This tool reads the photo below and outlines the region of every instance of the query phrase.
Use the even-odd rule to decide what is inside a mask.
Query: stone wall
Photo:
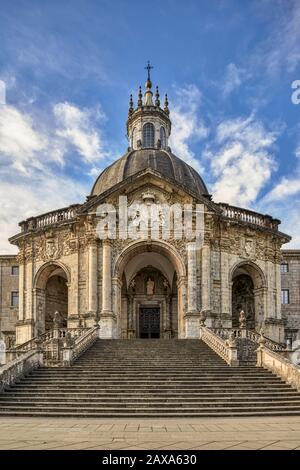
[[[2,335],[7,347],[10,347],[15,338],[15,329],[18,311],[18,307],[13,307],[11,304],[11,291],[19,292],[19,275],[12,275],[12,266],[19,266],[15,256],[11,255],[1,255],[0,258],[0,336]]]
[[[285,327],[286,339],[291,338],[294,340],[300,337],[300,250],[282,250],[282,262],[288,264],[288,273],[281,273],[281,289],[289,289],[289,304],[286,305],[282,304],[282,315],[285,322]]]

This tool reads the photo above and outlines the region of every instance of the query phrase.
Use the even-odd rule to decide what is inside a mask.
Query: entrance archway
[[[128,287],[125,272],[122,279],[122,302],[121,321],[122,337],[157,338],[170,338],[178,336],[178,294],[176,278],[177,278],[176,272],[173,272],[173,278],[171,284],[162,272],[151,264],[135,272],[130,281]]]
[[[34,283],[35,329],[35,334],[38,335],[54,327],[54,315],[57,311],[56,320],[60,327],[67,327],[68,309],[68,288],[70,277],[69,273],[66,267],[61,264],[55,263],[47,263],[40,268],[35,277]]]
[[[235,266],[231,274],[232,292],[231,298],[232,316],[232,327],[239,327],[239,316],[242,309],[246,316],[247,328],[254,329],[254,328],[258,329],[262,326],[264,319],[264,313],[266,302],[266,284],[265,277],[261,269],[253,263],[242,262]]]
[[[131,245],[120,254],[116,261],[113,271],[115,290],[114,301],[114,310],[117,314],[119,337],[127,338],[146,337],[159,337],[163,338],[184,337],[185,332],[184,328],[183,313],[185,306],[185,264],[173,247],[164,242],[138,242]]]
[[[254,294],[254,287],[253,282],[250,276],[246,274],[240,274],[233,279],[232,292],[232,327],[236,328],[239,327],[239,315],[242,309],[245,313],[247,322],[247,328],[254,328],[255,324],[255,317]]]

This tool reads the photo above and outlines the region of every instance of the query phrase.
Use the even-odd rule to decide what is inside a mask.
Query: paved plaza
[[[71,450],[132,450],[136,449],[147,450],[155,449],[170,450],[174,449],[183,450],[235,450],[287,450],[300,449],[300,417],[262,417],[226,418],[154,419],[103,419],[25,418],[2,417],[0,423],[0,449],[13,450],[36,450],[40,449]]]

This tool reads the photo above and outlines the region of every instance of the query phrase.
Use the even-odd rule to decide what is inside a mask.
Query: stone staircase
[[[268,371],[254,366],[230,367],[205,344],[199,340],[148,340],[99,340],[70,367],[41,367],[0,395],[0,415],[30,416],[125,417],[176,417],[221,416],[290,415],[300,415],[300,394]]]

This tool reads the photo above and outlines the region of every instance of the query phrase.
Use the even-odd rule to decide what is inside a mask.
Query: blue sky
[[[158,84],[162,93],[168,92],[173,125],[171,145],[173,151],[200,171],[216,201],[222,201],[268,213],[282,219],[282,229],[293,236],[293,243],[289,247],[300,247],[300,106],[292,103],[292,82],[300,79],[300,0],[209,0],[155,0],[151,2],[142,0],[54,0],[47,2],[28,0],[0,0],[0,176],[1,218],[0,251],[5,254],[14,250],[6,240],[18,230],[17,223],[27,217],[85,200],[98,173],[127,149],[125,131],[129,93],[136,95],[138,86],[145,84],[145,61],[150,60],[154,66],[152,74],[154,85]]]

